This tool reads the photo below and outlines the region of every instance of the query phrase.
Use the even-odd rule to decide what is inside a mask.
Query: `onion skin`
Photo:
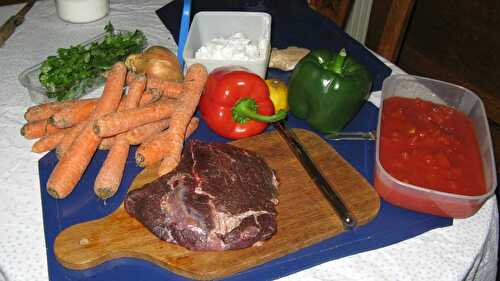
[[[138,54],[132,54],[127,57],[125,64],[128,69],[138,74],[143,74],[149,78],[155,78],[160,80],[176,82],[182,82],[183,77],[180,65],[175,54],[165,47],[159,46],[151,46],[142,53]]]

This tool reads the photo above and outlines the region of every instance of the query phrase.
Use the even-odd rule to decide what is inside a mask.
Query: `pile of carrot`
[[[105,160],[94,183],[94,191],[99,198],[106,199],[116,194],[122,180],[130,145],[139,145],[135,156],[137,165],[143,167],[147,167],[160,163],[159,175],[166,174],[175,168],[179,162],[184,140],[198,127],[199,120],[193,116],[197,106],[208,75],[204,66],[197,64],[190,66],[182,83],[153,80],[127,71],[122,62],[115,64],[109,72],[102,95],[97,98],[45,103],[27,108],[25,115],[26,123],[21,129],[21,134],[28,139],[38,139],[32,146],[32,152],[41,153],[55,149],[59,161],[51,174],[47,183],[47,190],[50,195],[59,199],[67,197],[79,182],[97,149],[109,150]]]

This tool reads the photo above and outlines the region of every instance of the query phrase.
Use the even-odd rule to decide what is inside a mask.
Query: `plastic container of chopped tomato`
[[[382,91],[382,100],[379,114],[376,146],[375,187],[377,191],[383,199],[397,206],[420,212],[446,217],[459,218],[464,218],[475,214],[485,201],[494,194],[497,184],[496,169],[490,131],[483,103],[478,96],[471,91],[463,87],[442,81],[410,75],[393,75],[384,81]],[[472,122],[479,149],[480,158],[478,162],[482,162],[482,172],[484,176],[484,188],[476,192],[468,190],[462,194],[454,192],[449,192],[446,186],[442,189],[430,185],[424,186],[412,184],[406,179],[398,179],[385,168],[395,166],[389,161],[401,161],[396,157],[392,160],[383,154],[388,145],[383,143],[390,141],[386,135],[381,138],[381,128],[385,126],[389,127],[388,123],[384,124],[384,120],[389,120],[389,118],[382,118],[384,110],[384,102],[389,106],[387,100],[392,97],[400,97],[432,102],[436,104],[445,105],[464,113]],[[447,173],[448,178],[455,167],[453,161],[448,161],[446,168],[433,168],[436,173]],[[417,170],[411,171],[415,175],[424,177],[426,172]],[[433,153],[428,153],[430,158],[437,156],[442,151],[438,150]],[[466,170],[468,165],[463,165],[455,170]],[[412,151],[414,156],[418,159],[418,151]],[[410,169],[417,169],[412,165],[408,165]],[[404,169],[405,165],[396,166]],[[429,141],[434,141],[431,136]],[[445,146],[444,150],[449,149]],[[459,138],[455,140],[460,142]]]

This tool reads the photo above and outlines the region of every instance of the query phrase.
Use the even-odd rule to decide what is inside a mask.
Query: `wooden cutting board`
[[[158,239],[137,221],[126,213],[122,204],[115,212],[104,218],[71,226],[60,233],[55,240],[54,251],[59,262],[69,269],[87,269],[109,260],[124,257],[132,257],[147,260],[185,277],[202,280],[221,278],[259,265],[316,243],[343,232],[342,223],[321,193],[315,186],[278,133],[274,131],[253,137],[232,142],[235,146],[257,151],[276,172],[279,180],[278,231],[270,240],[264,242],[262,246],[222,252],[196,252]],[[327,179],[337,190],[360,225],[366,224],[378,214],[380,203],[378,195],[366,180],[327,143],[316,134],[302,129],[294,129],[299,138]],[[156,178],[155,168],[143,170],[135,179],[130,189],[138,188]]]

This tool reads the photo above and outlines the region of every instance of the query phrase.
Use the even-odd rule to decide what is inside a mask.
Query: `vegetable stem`
[[[287,116],[287,111],[283,110],[278,111],[275,115],[264,115],[257,113],[257,105],[254,99],[248,98],[244,98],[237,102],[235,106],[233,107],[232,112],[233,119],[238,123],[243,124],[247,122],[252,119],[257,121],[269,123],[278,121],[283,119]]]
[[[335,59],[332,70],[336,73],[338,74],[342,74],[343,70],[343,66],[347,55],[345,48],[341,49]]]

